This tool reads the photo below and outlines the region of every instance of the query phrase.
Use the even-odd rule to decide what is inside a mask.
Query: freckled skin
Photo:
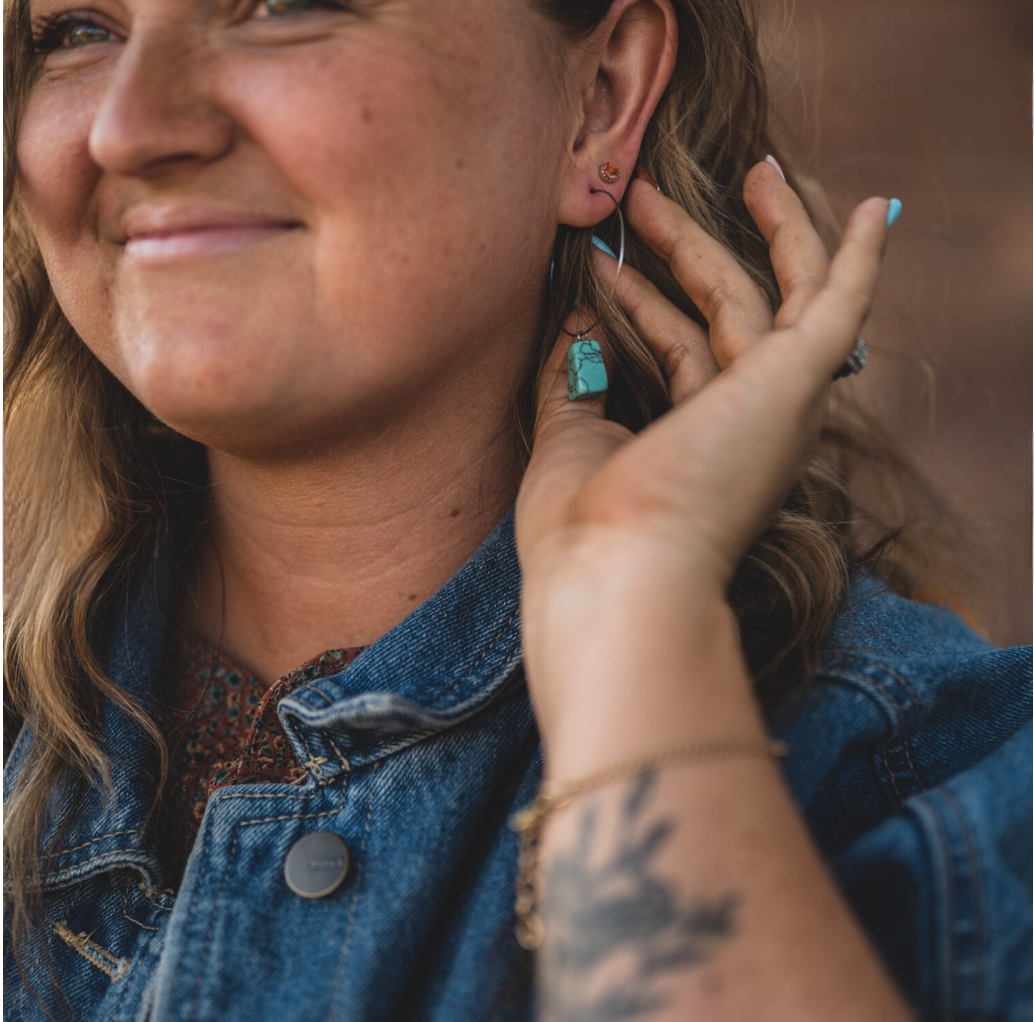
[[[179,600],[201,634],[238,653],[262,678],[275,679],[323,649],[370,644],[452,577],[516,498],[519,483],[512,401],[539,343],[552,247],[559,224],[585,229],[614,214],[611,198],[592,192],[604,156],[633,167],[647,121],[671,71],[662,54],[663,18],[642,19],[632,0],[617,0],[590,41],[570,39],[527,0],[93,0],[30,0],[30,15],[93,20],[86,42],[49,55],[27,101],[16,142],[19,193],[62,309],[86,345],[160,420],[207,446],[210,510]],[[225,206],[301,224],[226,252],[148,264],[120,246],[120,217],[131,207],[158,202]]]
[[[159,418],[208,445],[247,455],[335,441],[360,431],[378,432],[464,372],[513,377],[525,358],[498,323],[533,321],[556,227],[557,181],[570,120],[545,69],[542,40],[546,24],[527,4],[478,0],[360,0],[353,13],[321,10],[275,19],[256,15],[231,23],[230,5],[187,0],[106,0],[97,8],[115,37],[51,55],[26,107],[16,150],[22,195],[61,306],[86,344]],[[132,265],[115,241],[119,214],[128,204],[166,198],[228,204],[302,222],[302,228],[232,253],[157,267]],[[32,14],[80,11],[67,0],[35,0]]]

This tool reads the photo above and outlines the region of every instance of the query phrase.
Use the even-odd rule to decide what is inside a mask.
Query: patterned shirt
[[[269,686],[200,639],[192,638],[182,643],[183,665],[172,699],[172,724],[168,736],[171,763],[157,819],[159,848],[171,889],[178,888],[210,795],[222,786],[252,783],[298,783],[306,777],[306,769],[298,763],[276,714],[278,701],[301,686],[317,678],[340,672],[367,647],[328,650],[294,669]]]

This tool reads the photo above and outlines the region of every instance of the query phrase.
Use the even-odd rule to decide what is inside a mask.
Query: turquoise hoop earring
[[[588,336],[602,316],[598,315],[592,323],[575,334],[561,325],[561,331],[575,338],[567,349],[568,398],[572,400],[584,400],[606,393],[609,385],[602,350],[598,341]],[[619,202],[612,194],[604,189],[592,187],[589,192],[601,192],[611,198],[619,218],[620,234],[617,270],[608,303],[613,301],[624,260],[625,244],[625,225]],[[550,288],[552,293],[554,262],[550,264]]]

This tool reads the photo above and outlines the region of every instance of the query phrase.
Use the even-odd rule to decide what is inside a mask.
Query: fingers
[[[654,284],[627,263],[623,264],[619,273],[616,259],[595,249],[594,256],[598,273],[605,287],[612,287],[617,277],[615,300],[628,316],[658,361],[668,382],[672,402],[677,404],[694,394],[719,372],[718,366],[710,346],[707,332],[664,297]]]
[[[754,166],[746,175],[743,192],[747,208],[769,246],[769,256],[784,300],[774,319],[777,329],[795,322],[823,285],[829,266],[828,253],[797,193],[784,181],[778,171],[769,163],[763,162]]]
[[[797,349],[802,364],[808,368],[812,386],[824,389],[852,349],[872,306],[888,234],[887,217],[888,199],[876,197],[868,199],[855,208],[848,220],[840,245],[831,262],[825,283],[792,325],[776,334],[780,347],[790,345]]]
[[[625,202],[631,225],[653,252],[668,262],[675,277],[708,322],[711,347],[718,366],[724,369],[738,354],[772,328],[773,316],[767,297],[729,250],[697,224],[686,210],[637,178],[627,189]]]

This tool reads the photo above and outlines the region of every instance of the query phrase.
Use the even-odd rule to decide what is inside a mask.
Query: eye
[[[268,20],[301,15],[318,9],[343,10],[342,5],[334,0],[260,0],[257,9],[259,20]],[[262,11],[269,12],[266,16],[262,16]]]
[[[258,6],[258,11],[268,11],[271,18],[276,18],[301,14],[317,9],[340,9],[340,5],[330,0],[261,0]]]
[[[86,18],[72,14],[41,16],[33,20],[32,47],[37,54],[48,53],[57,49],[77,48],[87,44],[108,42],[112,40],[113,32]]]
[[[79,48],[88,44],[110,42],[114,37],[113,32],[87,17],[70,13],[54,15],[42,15],[32,21],[32,48],[38,54],[45,54],[60,49]],[[257,7],[257,20],[280,20],[320,10],[344,10],[343,5],[335,0],[259,0]]]
[[[68,13],[55,15],[42,15],[32,21],[32,47],[36,53],[43,54],[58,49],[78,48],[84,45],[112,41],[114,33],[86,17]],[[342,11],[345,6],[336,0],[260,0],[257,6],[258,20],[273,20],[296,16],[322,9]]]

